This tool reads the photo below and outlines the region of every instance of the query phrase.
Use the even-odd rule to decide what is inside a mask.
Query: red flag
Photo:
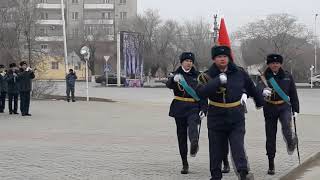
[[[225,46],[229,47],[231,50],[231,44],[227,30],[225,23],[224,18],[221,18],[219,33],[218,40],[218,45]],[[233,54],[231,51],[231,55],[233,58]]]
[[[230,49],[231,47],[231,45],[228,33],[226,27],[225,23],[224,18],[221,18],[219,33],[218,42],[219,45],[228,46]]]

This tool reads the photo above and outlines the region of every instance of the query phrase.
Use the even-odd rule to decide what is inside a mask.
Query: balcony
[[[37,4],[37,8],[42,9],[61,9],[61,4],[53,4],[43,3],[39,3],[41,4]]]
[[[114,23],[112,19],[91,19],[89,20],[84,20],[84,24],[89,25],[112,25]]]
[[[114,9],[114,5],[112,4],[84,4],[84,9],[87,10],[100,10],[98,9],[105,10],[109,10]]]
[[[63,25],[63,21],[61,20],[37,20],[36,24],[45,25]]]
[[[41,42],[46,42],[59,41],[63,41],[63,36],[39,36],[35,38],[36,41]]]
[[[94,37],[93,35],[87,35],[86,38],[88,41],[94,41],[92,40],[97,41],[114,41],[114,35],[98,35],[98,37]]]

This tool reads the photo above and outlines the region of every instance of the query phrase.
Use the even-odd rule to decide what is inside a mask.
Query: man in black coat
[[[210,78],[207,84],[200,85],[197,89],[197,93],[204,98],[209,98],[209,105],[208,109],[207,122],[209,141],[210,164],[211,180],[218,180],[222,179],[221,167],[223,158],[226,157],[228,145],[229,141],[233,160],[240,180],[250,179],[249,170],[247,158],[244,147],[245,125],[245,107],[246,95],[253,97],[258,108],[263,106],[263,98],[246,72],[241,68],[236,66],[232,61],[231,51],[229,47],[225,46],[217,46],[212,48],[212,58],[214,62],[208,71],[208,74]]]
[[[28,67],[26,62],[24,61],[23,60],[20,64],[20,71],[18,74],[17,79],[19,88],[20,98],[20,108],[22,116],[31,116],[30,112],[29,114],[30,100],[30,96],[32,88],[32,79],[36,78],[35,77],[33,70],[29,67]]]
[[[293,133],[292,128],[292,115],[296,115],[299,111],[299,101],[295,84],[294,80],[291,74],[282,68],[283,58],[280,54],[271,54],[267,56],[267,63],[268,67],[264,73],[260,82],[259,85],[266,102],[264,108],[265,125],[266,137],[266,148],[269,164],[268,174],[271,175],[275,174],[275,168],[274,161],[276,150],[276,139],[278,119],[281,123],[282,129],[283,134],[287,147],[288,154],[293,154],[297,144],[297,139]],[[279,87],[282,89],[286,96],[288,96],[290,100],[290,104],[285,102],[283,98],[275,91],[275,89],[269,81],[272,78],[274,78]]]
[[[177,69],[167,81],[166,86],[170,89],[172,89],[175,97],[171,104],[170,109],[169,116],[174,117],[176,123],[179,148],[180,153],[182,161],[183,167],[181,171],[182,174],[188,174],[189,166],[187,158],[188,150],[188,135],[191,143],[190,148],[190,155],[194,157],[197,153],[199,148],[198,142],[199,134],[198,126],[201,120],[205,115],[207,111],[207,100],[202,100],[198,101],[191,95],[186,91],[180,83],[182,78],[183,77],[189,86],[194,89],[198,86],[198,80],[197,80],[199,73],[193,66],[195,59],[194,53],[189,52],[183,52],[180,57],[181,66]]]
[[[66,77],[66,85],[67,101],[70,102],[70,92],[71,94],[71,98],[72,102],[75,102],[75,94],[74,96],[75,88],[75,83],[77,79],[76,73],[72,70],[74,69],[70,69],[69,72],[69,73]]]
[[[0,113],[3,113],[5,108],[6,97],[8,89],[7,78],[7,71],[6,73],[5,67],[4,65],[0,65]]]
[[[8,100],[9,107],[9,113],[12,114],[20,114],[17,112],[18,108],[18,100],[19,92],[17,80],[18,72],[19,70],[16,64],[14,63],[13,63],[9,65],[9,69],[10,68],[7,75],[8,91],[9,102]]]

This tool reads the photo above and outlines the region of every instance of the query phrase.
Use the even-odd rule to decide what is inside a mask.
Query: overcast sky
[[[307,25],[312,31],[314,27],[314,18],[316,13],[320,13],[320,0],[231,0],[167,0],[138,0],[138,14],[149,8],[154,9],[158,9],[162,18],[167,19],[173,19],[182,22],[185,20],[193,20],[202,17],[209,21],[207,22],[213,21],[213,14],[218,13],[225,17],[227,27],[230,32],[237,30],[237,28],[244,25],[249,22],[266,17],[268,14],[277,13],[288,13],[297,17],[299,21]],[[317,27],[320,31],[320,17],[317,18]]]

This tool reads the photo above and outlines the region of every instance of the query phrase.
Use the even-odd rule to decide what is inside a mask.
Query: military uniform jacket
[[[170,109],[169,116],[174,117],[181,118],[186,117],[194,113],[198,113],[197,114],[202,110],[205,114],[207,111],[207,101],[206,99],[202,99],[198,102],[187,102],[174,99],[171,104]],[[194,89],[198,86],[198,82],[197,77],[198,79],[199,72],[197,71],[193,68],[188,73],[184,72],[181,66],[172,74],[179,74],[183,75],[183,76],[188,84],[188,85]],[[170,77],[167,82],[166,85],[168,88],[173,90],[174,96],[176,96],[184,98],[193,98],[176,82],[174,82],[173,77]]]
[[[207,84],[201,85],[197,88],[197,93],[204,98],[209,98],[210,101],[221,103],[232,103],[240,101],[243,93],[246,93],[249,97],[253,97],[257,107],[259,108],[263,106],[263,98],[254,84],[247,73],[241,68],[236,66],[233,62],[228,63],[228,68],[226,72],[227,78],[227,84],[222,85],[220,81],[219,76],[221,72],[214,63],[207,72],[210,78]],[[218,107],[210,105],[208,109],[208,127],[211,128],[211,127],[224,126],[226,122],[231,123],[235,123],[238,121],[244,121],[244,110],[242,106],[238,106],[230,108]]]
[[[19,92],[17,80],[17,77],[14,76],[14,72],[11,70],[9,70],[7,76],[8,89],[8,93],[13,94],[18,94]]]
[[[35,76],[33,71],[28,71],[20,70],[20,72],[18,74],[18,79],[17,77],[19,90],[21,92],[27,92],[32,90],[32,80],[33,78],[34,80]]]
[[[276,74],[273,73],[270,68],[267,68],[265,72],[264,73],[265,78],[268,80],[273,77],[279,86],[284,92],[285,94],[289,96],[291,105],[292,105],[292,111],[295,112],[299,113],[300,112],[299,103],[299,99],[297,93],[297,91],[294,80],[291,74],[287,71],[284,71],[281,67],[278,73]],[[279,101],[283,99],[273,90],[272,89],[272,94],[270,98],[267,100],[275,101]],[[261,92],[262,94],[262,92],[265,87],[265,86],[261,80],[260,80],[259,84],[259,88]],[[271,89],[272,87],[271,85],[268,81],[268,85]]]
[[[3,76],[0,74],[0,92],[7,92],[8,90],[7,78],[7,74]]]

